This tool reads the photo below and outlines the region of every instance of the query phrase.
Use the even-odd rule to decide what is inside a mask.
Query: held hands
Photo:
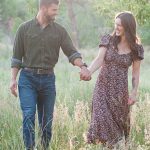
[[[80,73],[79,71],[80,76],[80,80],[88,81],[91,80],[91,74],[89,70],[87,69],[88,68],[83,66],[81,69]]]

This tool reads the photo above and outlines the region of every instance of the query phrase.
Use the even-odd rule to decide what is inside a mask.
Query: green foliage
[[[96,14],[97,14],[104,17],[106,20],[106,24],[104,25],[112,26],[113,28],[114,19],[115,15],[120,12],[125,11],[130,11],[133,13],[137,20],[137,22],[140,28],[138,28],[138,30],[142,38],[142,42],[146,43],[144,44],[149,44],[150,42],[150,22],[150,1],[148,0],[114,0],[110,0],[108,1],[104,0],[98,1],[100,0],[94,0],[94,7]]]
[[[93,2],[92,4],[91,0],[83,1],[85,0],[80,1],[76,0],[73,4],[73,10],[75,13],[77,22],[78,32],[79,36],[78,34],[79,44],[80,48],[85,48],[98,47],[99,37],[101,33],[101,35],[104,34],[106,32],[108,32],[109,28],[105,27],[105,18],[96,14],[93,7]],[[60,8],[59,15],[57,18],[57,22],[63,25],[67,30],[69,33],[73,32],[71,30],[71,24],[69,19],[68,14],[67,8],[65,0],[62,0],[61,3]]]
[[[142,36],[141,41],[148,45],[150,45],[150,25],[146,24],[142,26],[139,28],[139,33],[141,38]]]
[[[79,44],[80,48],[87,48],[98,47],[99,37],[100,36],[113,30],[113,26],[114,18],[115,14],[121,11],[127,10],[128,11],[132,11],[136,17],[139,25],[138,31],[142,38],[142,42],[149,44],[150,42],[150,36],[149,32],[150,28],[150,4],[149,0],[108,0],[110,1],[102,0],[73,0],[73,10],[75,14],[77,22],[78,34]],[[14,36],[19,25],[19,24],[36,16],[38,9],[38,0],[0,0],[0,25],[1,29],[0,38],[6,34],[9,36]],[[59,14],[57,18],[57,22],[63,25],[71,35],[72,31],[71,28],[71,24],[68,15],[68,9],[66,4],[66,0],[61,0],[60,9]],[[11,27],[9,25],[9,21],[13,21]]]
[[[94,2],[95,10],[96,10],[98,14],[103,15],[107,18],[105,19],[112,19],[115,15],[117,13],[123,11],[130,11],[134,14],[137,19],[138,23],[142,25],[146,23],[146,24],[150,24],[150,4],[149,0],[119,0],[115,0],[107,1],[103,0],[99,1],[100,0],[95,0]],[[114,16],[111,15],[115,14],[114,15]]]
[[[26,9],[27,13],[26,19],[27,18],[33,18],[31,17],[36,16],[38,9],[38,0],[26,0],[26,4],[27,10]]]
[[[25,6],[24,8],[25,4],[25,1],[21,0],[10,0],[12,1],[6,0],[0,0],[0,13],[1,11],[0,16],[1,20],[4,22],[11,18],[18,17],[22,18],[23,20],[25,17],[25,12],[26,14],[25,10]]]

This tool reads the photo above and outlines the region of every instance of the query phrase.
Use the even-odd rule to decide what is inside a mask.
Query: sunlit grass
[[[56,80],[57,96],[54,115],[53,130],[53,137],[50,146],[50,150],[100,150],[102,149],[101,145],[87,145],[84,141],[83,134],[87,131],[89,124],[91,112],[91,102],[92,94],[94,86],[98,72],[95,74],[90,82],[79,81],[79,76],[78,72],[81,71],[76,67],[74,67],[66,61],[68,59],[61,54],[59,62],[56,66],[55,72],[56,76]],[[22,126],[21,113],[19,104],[19,100],[15,98],[11,95],[9,91],[10,73],[10,57],[11,55],[10,48],[3,47],[3,51],[0,51],[0,69],[0,120],[0,150],[24,150],[22,138]],[[145,59],[142,64],[141,69],[140,84],[138,102],[131,109],[131,135],[129,144],[130,146],[130,150],[150,150],[150,111],[149,112],[150,104],[150,70],[149,66],[150,62],[150,51],[148,52],[149,48],[146,48]],[[82,50],[83,56],[88,64],[90,63],[92,59],[96,56],[97,50]],[[36,124],[36,145],[39,146],[40,144],[40,140],[38,136],[38,127]],[[129,85],[131,89],[131,74],[130,72]]]

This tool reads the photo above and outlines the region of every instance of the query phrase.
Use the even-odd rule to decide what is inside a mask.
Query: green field
[[[83,134],[87,131],[90,119],[91,99],[94,86],[98,72],[94,74],[90,82],[79,81],[79,76],[78,72],[80,71],[77,67],[73,67],[70,63],[69,65],[67,58],[61,53],[60,58],[55,70],[56,78],[57,96],[55,108],[53,127],[53,137],[50,145],[50,150],[100,150],[102,149],[100,145],[97,146],[85,144]],[[9,90],[10,74],[10,69],[11,47],[1,44],[0,45],[0,111],[0,150],[24,150],[22,138],[22,132],[21,113],[19,105],[19,100],[15,98],[11,95]],[[150,47],[145,46],[145,58],[142,63],[141,70],[140,83],[138,101],[131,109],[131,128],[130,146],[130,150],[150,150],[150,97]],[[81,50],[85,61],[89,64],[96,55],[98,53],[98,49],[92,49],[90,50]],[[36,124],[36,145],[39,145],[38,129]],[[129,78],[129,84],[131,89],[131,72]]]

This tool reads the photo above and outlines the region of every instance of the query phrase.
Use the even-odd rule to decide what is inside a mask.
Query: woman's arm
[[[106,52],[107,48],[105,47],[100,47],[98,55],[92,62],[90,66],[88,67],[88,71],[89,70],[91,75],[101,67],[104,61],[104,59]]]
[[[131,105],[135,103],[136,99],[137,93],[139,82],[140,71],[140,67],[141,61],[134,61],[132,65],[132,88],[129,99],[130,102],[128,103]]]

